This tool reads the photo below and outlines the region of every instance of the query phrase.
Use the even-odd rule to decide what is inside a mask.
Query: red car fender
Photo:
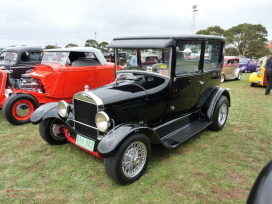
[[[5,94],[5,90],[7,81],[7,72],[2,70],[0,70],[0,107],[1,109],[3,105],[6,100]]]

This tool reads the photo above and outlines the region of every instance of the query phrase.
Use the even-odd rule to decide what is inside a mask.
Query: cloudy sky
[[[69,43],[73,43],[83,47],[87,39],[96,39],[99,43],[104,41],[109,42],[115,37],[137,35],[170,34],[191,34],[191,25],[193,17],[192,6],[197,5],[198,12],[195,17],[195,32],[208,27],[217,25],[224,29],[228,29],[243,23],[260,24],[267,28],[268,34],[268,39],[272,41],[272,0],[266,0],[251,1],[245,0],[230,0],[226,1],[218,0],[193,0],[189,1],[181,0],[77,0],[0,0],[0,48],[11,46],[29,45],[45,47],[47,45],[56,45],[63,47]]]

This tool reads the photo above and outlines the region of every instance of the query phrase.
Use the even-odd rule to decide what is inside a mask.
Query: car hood
[[[145,89],[141,86],[134,83],[135,82],[129,82],[125,81],[120,83],[114,82],[105,86],[92,90],[92,92],[96,95],[102,100],[104,105],[115,105],[127,103],[131,102],[147,100],[147,93]]]
[[[5,67],[14,66],[14,63],[12,63],[8,61],[0,61],[0,67],[3,66]]]
[[[36,65],[33,69],[34,70],[28,73],[35,76],[39,76],[44,77],[55,72],[58,72],[62,70],[63,69],[63,65],[59,64],[58,64],[52,63],[54,64],[40,64]]]

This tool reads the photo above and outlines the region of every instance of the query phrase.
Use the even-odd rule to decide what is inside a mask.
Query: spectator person
[[[266,74],[267,78],[267,84],[266,88],[265,95],[270,95],[270,91],[272,87],[272,55],[267,58],[265,63],[264,64]]]
[[[137,67],[137,54],[136,51],[132,57],[131,56],[130,65],[136,67]]]

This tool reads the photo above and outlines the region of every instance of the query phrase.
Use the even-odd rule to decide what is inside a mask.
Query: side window
[[[176,75],[180,75],[192,73],[197,73],[199,69],[199,64],[201,52],[201,42],[184,41],[180,41],[177,43],[176,58],[176,66],[175,73]]]
[[[41,61],[42,57],[42,53],[40,52],[24,52],[21,56],[21,61],[24,62],[39,61]]]
[[[30,61],[41,61],[42,57],[42,53],[40,52],[29,52],[28,57]]]
[[[205,49],[204,60],[203,71],[208,70],[214,69],[221,66],[219,66],[220,61],[219,60],[221,49],[221,43],[216,41],[210,41],[205,44]]]
[[[1,54],[0,52],[0,61],[4,60],[5,56],[6,56],[6,52],[2,52]]]

